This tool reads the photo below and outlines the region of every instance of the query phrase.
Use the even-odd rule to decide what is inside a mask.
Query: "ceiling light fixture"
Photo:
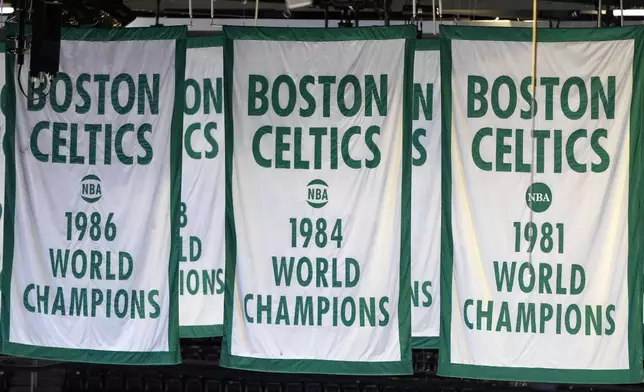
[[[616,16],[644,16],[644,9],[626,9],[622,11],[622,10],[618,9],[614,9],[613,11],[613,15]]]

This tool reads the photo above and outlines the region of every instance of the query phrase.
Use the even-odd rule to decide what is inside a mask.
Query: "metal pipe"
[[[602,0],[598,0],[598,9],[597,26],[598,28],[601,27],[601,22],[602,4]]]
[[[412,19],[415,23],[416,20],[417,10],[417,0],[412,0]]]
[[[620,0],[620,14],[621,26],[624,26],[624,13],[623,0]]]
[[[256,27],[258,22],[259,6],[259,0],[256,0],[255,3],[255,15],[254,19],[255,21],[255,25]]]
[[[193,13],[192,10],[192,0],[189,0],[188,3],[189,8],[189,12],[190,26],[192,26]]]
[[[156,3],[155,22],[155,26],[160,26],[160,8],[161,0],[157,0]]]
[[[329,14],[328,16],[329,8],[327,4],[324,9],[325,26],[323,27],[328,28],[329,26]]]
[[[17,65],[24,65],[25,39],[25,29],[26,19],[25,0],[18,0],[19,14],[19,20],[17,54]],[[17,76],[20,78],[21,75]]]
[[[436,9],[435,0],[432,0],[432,16],[433,24],[434,34],[437,34],[437,30],[436,19]]]
[[[384,0],[383,5],[384,3],[384,18],[385,26],[390,26],[389,10],[390,4],[389,5],[389,0]]]

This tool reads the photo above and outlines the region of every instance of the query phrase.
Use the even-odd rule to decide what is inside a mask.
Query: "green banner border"
[[[411,353],[411,253],[410,249],[411,191],[411,150],[413,71],[416,32],[413,25],[391,27],[375,27],[344,29],[306,28],[234,27],[224,27],[224,90],[226,157],[226,264],[225,309],[223,341],[220,365],[229,368],[270,372],[307,373],[314,374],[377,375],[407,375],[413,373]],[[234,63],[234,40],[252,40],[330,42],[364,40],[392,40],[405,38],[403,105],[402,204],[400,282],[400,294],[398,304],[398,314],[401,356],[401,361],[377,362],[359,362],[347,361],[249,358],[233,355],[231,350],[232,340],[232,322],[235,292],[236,256],[237,241],[235,231],[235,219],[233,211],[232,176],[234,143],[234,125],[231,101]]]
[[[439,38],[435,38],[431,37],[433,38],[426,38],[420,39],[416,41],[416,48],[415,46],[416,51],[439,51],[440,49],[440,40]]]
[[[439,349],[440,339],[438,336],[434,337],[428,337],[412,336],[412,349]]]
[[[398,25],[400,26],[385,27],[381,26],[371,27],[328,29],[330,28],[300,28],[278,27],[258,27],[224,26],[224,40],[282,41],[317,42],[329,42],[371,40],[416,39],[416,32],[411,25]]]
[[[420,336],[412,334],[412,349],[438,349],[439,345],[439,336]],[[431,37],[433,38],[425,38],[417,40],[415,48],[416,52],[423,51],[440,51],[440,40],[437,38]]]
[[[598,384],[639,383],[644,379],[644,370],[642,366],[642,267],[640,263],[642,256],[641,240],[638,236],[642,211],[641,195],[644,191],[642,182],[644,155],[641,133],[642,121],[641,109],[644,105],[644,91],[642,87],[644,83],[642,69],[644,57],[643,37],[644,26],[603,29],[538,29],[538,42],[560,42],[605,41],[632,39],[635,43],[633,62],[633,95],[631,104],[630,139],[630,167],[628,223],[629,227],[628,286],[630,301],[628,339],[630,369],[618,370],[603,370],[524,368],[518,368],[455,364],[451,362],[452,281],[453,271],[453,247],[451,205],[452,178],[451,155],[452,113],[452,61],[451,40],[474,40],[524,42],[532,42],[531,30],[525,28],[453,26],[441,26],[441,63],[442,137],[442,191],[441,258],[442,262],[441,275],[441,337],[438,373],[441,376],[462,378],[561,383]]]
[[[175,27],[136,28],[128,29],[64,29],[62,34],[63,40],[90,41],[152,40],[176,40],[175,75],[175,103],[171,121],[170,176],[171,198],[170,202],[171,224],[171,234],[170,255],[168,262],[169,290],[171,294],[169,306],[168,344],[169,350],[162,352],[129,352],[37,346],[9,342],[10,326],[11,281],[14,251],[15,203],[16,187],[16,158],[15,154],[16,132],[16,99],[7,99],[7,105],[5,145],[15,147],[5,147],[6,161],[5,208],[4,233],[2,286],[1,333],[2,339],[0,351],[4,354],[31,358],[102,364],[153,365],[169,365],[181,363],[178,324],[178,281],[179,232],[182,143],[184,96],[183,86],[184,80],[187,27]],[[6,55],[6,86],[12,97],[16,97],[15,55]]]
[[[208,325],[204,326],[179,326],[179,332],[180,338],[200,338],[221,337],[223,334],[223,325]]]
[[[219,47],[223,47],[223,34],[220,35],[205,36],[193,37],[188,37],[187,41],[188,49],[202,48]]]
[[[223,333],[223,324],[205,325],[179,325],[179,332],[180,338],[198,338],[221,337]],[[211,36],[187,37],[187,49],[196,49],[216,47],[223,47],[223,35],[215,35]]]

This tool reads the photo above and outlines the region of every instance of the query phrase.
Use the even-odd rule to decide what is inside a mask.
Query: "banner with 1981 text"
[[[459,27],[441,27],[441,41],[443,101],[443,198],[442,319],[439,374],[443,376],[568,383],[637,383],[642,381],[642,341],[641,246],[637,246],[642,192],[642,91],[643,28],[539,30],[537,51],[536,94],[532,94],[532,38],[530,29]]]
[[[224,28],[225,72],[226,118],[227,223],[226,228],[226,301],[222,367],[281,372],[345,374],[411,374],[410,206],[411,202],[411,95],[415,32],[412,25],[388,28],[324,29],[255,28]]]
[[[7,152],[8,172],[6,184],[7,206],[2,308],[3,354],[58,360],[122,364],[174,364],[180,361],[178,346],[178,264],[179,212],[186,27],[108,30],[69,29],[64,31],[61,43],[60,69],[55,80],[47,84],[29,81],[26,70],[21,74],[13,56],[8,57],[8,79]]]
[[[224,238],[225,180],[223,104],[223,36],[189,37],[186,59],[184,129],[182,171],[182,201],[180,207],[181,245],[179,280],[179,303],[180,337],[191,338],[221,336],[223,327],[225,245]]]
[[[416,41],[414,65],[412,159],[412,227],[411,231],[412,267],[412,344],[414,348],[437,349],[440,326],[440,303],[439,299],[440,287],[440,253],[441,185],[440,102],[440,56],[438,39],[424,39]]]

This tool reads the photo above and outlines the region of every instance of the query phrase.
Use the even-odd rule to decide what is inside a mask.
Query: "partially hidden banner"
[[[411,292],[410,257],[412,80],[415,32],[412,25],[388,28],[324,29],[254,28],[224,28],[225,39],[226,153],[226,298],[222,366],[273,372],[347,374],[411,374]]]
[[[6,210],[2,297],[3,354],[58,360],[121,364],[174,364],[180,361],[178,342],[178,261],[179,217],[186,27],[164,28],[101,30],[71,29],[62,32],[60,70],[54,82],[45,84],[29,81],[25,67],[19,67],[14,56],[8,57],[7,152]]]
[[[443,130],[443,224],[441,296],[442,313],[439,376],[566,383],[638,383],[642,381],[642,280],[640,235],[643,151],[641,110],[644,106],[642,68],[644,30],[640,27],[609,29],[545,29],[538,32],[536,94],[532,97],[532,37],[530,29],[463,27],[441,27]]]
[[[440,80],[440,56],[438,39],[423,39],[417,41],[414,64],[413,112],[412,157],[412,217],[411,221],[412,287],[412,344],[414,348],[437,349],[440,326],[440,282],[439,278],[440,262],[441,177]]]
[[[182,197],[180,207],[181,247],[179,278],[179,308],[180,336],[191,338],[221,336],[223,327],[225,245],[224,240],[225,179],[223,103],[223,36],[189,37],[186,59],[185,104],[182,173]]]

